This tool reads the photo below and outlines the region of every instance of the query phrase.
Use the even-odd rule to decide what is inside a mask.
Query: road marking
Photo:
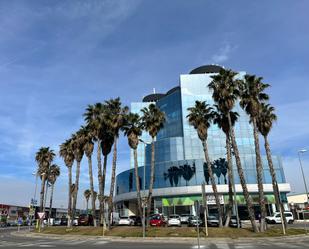
[[[109,242],[107,241],[98,241],[94,243],[97,245],[107,244]]]
[[[54,245],[39,245],[39,247],[57,247]]]

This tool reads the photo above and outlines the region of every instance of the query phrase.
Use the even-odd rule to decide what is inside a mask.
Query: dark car
[[[197,216],[190,216],[188,220],[188,226],[198,226],[196,225],[202,226],[203,224],[203,222],[201,218]]]
[[[68,224],[68,219],[66,217],[62,217],[60,223],[61,226],[67,226]]]
[[[141,226],[142,225],[142,221],[141,217],[137,216],[132,216],[134,215],[128,217],[134,221],[134,224],[132,225],[137,226]]]
[[[92,226],[93,224],[93,217],[92,215],[82,214],[81,214],[78,219],[78,225],[83,226]]]
[[[234,215],[232,215],[229,222],[229,226],[232,227],[236,227],[236,229],[238,225],[237,222],[237,217]],[[239,218],[239,226],[242,227],[241,221]]]

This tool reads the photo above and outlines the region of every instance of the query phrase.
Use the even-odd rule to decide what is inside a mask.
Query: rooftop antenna
[[[153,88],[153,92],[155,95],[155,88]]]

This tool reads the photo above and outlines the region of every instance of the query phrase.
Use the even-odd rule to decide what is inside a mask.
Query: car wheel
[[[289,220],[288,223],[289,224],[293,224],[293,220]]]

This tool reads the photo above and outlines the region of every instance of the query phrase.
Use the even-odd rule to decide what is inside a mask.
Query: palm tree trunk
[[[76,209],[78,193],[79,185],[80,170],[80,166],[81,162],[79,161],[77,161],[76,176],[75,183],[75,187],[73,195],[73,199],[72,216],[72,220],[73,222],[76,213]]]
[[[98,175],[99,193],[100,196],[103,196],[104,194],[104,187],[102,185],[102,171],[101,154],[101,142],[99,139],[97,142],[97,159]],[[99,215],[100,223],[104,224],[103,223],[103,218],[104,212],[103,207],[103,203],[100,197],[99,200],[99,205],[100,213]]]
[[[104,196],[105,188],[105,183],[107,168],[107,161],[108,157],[106,154],[104,157],[103,170],[102,181],[101,185],[102,183],[102,196]],[[105,227],[106,223],[105,217],[104,212],[105,214],[105,207],[106,201],[105,199],[104,201],[102,197],[102,215],[101,220],[104,227]]]
[[[88,158],[89,174],[90,183],[91,199],[92,208],[93,222],[94,220],[93,224],[96,228],[96,210],[95,206],[94,189],[93,179],[92,164],[92,159],[90,155]],[[87,200],[87,213],[88,211],[88,204],[89,200]]]
[[[52,210],[53,195],[54,189],[54,184],[52,184],[51,189],[50,200],[49,213],[48,220],[50,223],[50,221]]]
[[[108,219],[109,221],[108,226],[110,230],[112,223],[111,217],[113,209],[113,199],[115,184],[116,169],[117,155],[117,141],[118,139],[116,135],[114,138],[114,143],[113,158],[112,167],[111,180],[110,193],[108,207]]]
[[[45,190],[45,185],[46,179],[45,174],[43,174],[41,182],[41,186],[40,197],[40,212],[43,212],[44,196]]]
[[[211,161],[209,157],[207,145],[207,143],[205,139],[204,141],[202,141],[203,148],[204,152],[205,159],[207,164],[208,172],[208,173],[210,177],[212,187],[214,196],[215,196],[215,200],[218,211],[219,219],[219,227],[222,227],[222,210],[218,193],[216,185],[211,166]],[[199,215],[198,213],[197,215]]]
[[[137,151],[138,150],[134,149],[134,159],[135,175],[135,181],[136,185],[137,199],[138,209],[137,209],[139,214],[137,215],[141,216],[142,214],[141,197],[140,189],[140,185],[138,171],[138,164],[137,155]]]
[[[265,200],[263,186],[263,167],[261,157],[259,141],[259,136],[255,117],[252,118],[254,137],[255,148],[256,160],[256,166],[257,178],[259,197],[259,201],[261,212],[260,227],[260,231],[263,232],[266,230],[266,222],[265,224],[266,211]]]
[[[234,202],[233,199],[234,185],[234,180],[231,155],[231,150],[229,134],[226,134],[226,146],[227,154],[228,172],[228,188],[229,202],[227,210],[226,218],[224,226],[228,228],[229,224],[232,212]],[[236,200],[235,201],[236,203]]]
[[[266,153],[269,167],[272,180],[273,190],[275,198],[276,208],[280,212],[284,222],[285,228],[287,228],[287,223],[286,218],[284,214],[284,209],[283,204],[280,199],[280,195],[277,182],[276,173],[274,169],[273,163],[271,155],[271,151],[267,136],[264,136],[265,148]]]
[[[71,191],[72,183],[72,167],[68,167],[68,196],[69,200],[68,198],[68,221],[67,226],[70,227],[71,227],[72,209],[72,195]]]
[[[149,192],[148,196],[147,213],[147,217],[149,217],[151,212],[152,201],[152,197],[154,181],[155,165],[155,147],[154,138],[152,138],[152,142],[151,147],[152,145],[151,152],[151,170],[150,175]],[[149,224],[149,219],[147,219],[147,227]]]
[[[240,158],[238,148],[236,141],[235,135],[230,116],[230,114],[228,114],[228,119],[230,128],[230,132],[233,150],[235,155],[236,163],[241,185],[242,185],[243,193],[245,200],[247,205],[249,218],[251,222],[252,228],[254,232],[258,232],[259,231],[257,227],[257,225],[255,221],[255,217],[254,212],[252,199],[249,193],[244,175],[243,169],[242,167]]]

